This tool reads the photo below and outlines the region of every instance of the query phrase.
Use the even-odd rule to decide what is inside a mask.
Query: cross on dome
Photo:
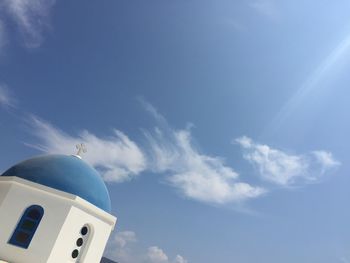
[[[84,153],[88,152],[87,151],[87,149],[84,143],[79,143],[81,144],[77,144],[76,147],[76,149],[79,151],[76,153],[76,157],[77,156],[81,158],[81,154]]]

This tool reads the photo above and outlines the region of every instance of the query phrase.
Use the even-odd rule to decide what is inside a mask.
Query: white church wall
[[[15,177],[0,177],[0,213],[1,217],[0,224],[0,259],[13,263],[68,263],[77,262],[72,259],[71,254],[76,246],[75,243],[79,236],[80,229],[86,224],[90,225],[92,229],[92,233],[89,238],[87,245],[79,258],[79,262],[86,263],[98,263],[101,257],[107,241],[116,221],[116,218],[86,201],[76,196]],[[43,207],[44,211],[44,215],[27,250],[8,243],[25,209],[32,205],[39,205]]]
[[[48,194],[45,192],[29,186],[13,182],[10,185],[5,183],[5,187],[8,191],[5,197],[3,197],[0,209],[1,220],[0,221],[0,258],[7,261],[15,263],[47,263],[47,260],[58,236],[66,216],[69,212],[70,208],[63,200],[54,195]],[[22,248],[8,243],[15,229],[25,210],[32,205],[39,205],[43,207],[44,211],[44,215],[32,239],[28,249]],[[0,181],[0,185],[4,185],[3,182]]]
[[[113,227],[108,223],[95,216],[88,213],[77,207],[72,207],[61,230],[60,234],[55,245],[55,248],[50,257],[48,263],[62,263],[59,258],[65,257],[65,262],[95,263],[100,261],[107,242]],[[84,226],[88,226],[89,232],[86,234],[87,238],[81,235],[81,230]],[[84,238],[84,243],[80,248],[75,244],[79,238]],[[72,253],[76,248],[79,252],[79,256],[75,260],[72,256]]]
[[[10,186],[9,188],[9,183],[5,182],[4,181],[1,185],[0,183],[0,207],[1,205],[1,204],[5,198],[7,194],[8,190],[9,192]]]

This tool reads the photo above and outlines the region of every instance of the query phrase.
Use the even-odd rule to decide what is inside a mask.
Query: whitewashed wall
[[[94,232],[89,236],[89,241],[79,261],[83,263],[95,263],[100,262],[105,246],[110,234],[114,227],[116,218],[86,201],[76,196],[15,177],[0,177],[0,259],[13,263],[69,263],[76,261],[72,259],[71,254],[75,247],[75,243],[79,235],[80,229],[86,224],[90,225]],[[44,215],[34,236],[28,249],[24,249],[7,243],[8,242],[17,224],[26,208],[32,205],[41,205],[44,209]]]

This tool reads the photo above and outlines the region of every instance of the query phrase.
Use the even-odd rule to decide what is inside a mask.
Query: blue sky
[[[118,218],[118,224],[105,252],[107,256],[126,263],[266,262],[273,263],[350,263],[350,210],[346,209],[350,198],[348,173],[350,125],[347,120],[349,111],[350,3],[344,0],[331,1],[251,0],[240,1],[210,0],[148,0],[61,1],[57,0],[5,0],[0,3],[0,122],[1,146],[0,171],[4,170],[15,163],[31,156],[46,153],[74,154],[76,143],[84,142],[89,150],[83,158],[97,169],[108,185],[112,200],[113,212]]]

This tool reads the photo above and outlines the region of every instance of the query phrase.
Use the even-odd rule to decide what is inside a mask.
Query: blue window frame
[[[23,214],[12,235],[8,243],[13,245],[27,249],[28,248],[33,237],[35,233],[44,214],[44,210],[41,206],[37,205],[33,205],[29,207],[28,207]]]

